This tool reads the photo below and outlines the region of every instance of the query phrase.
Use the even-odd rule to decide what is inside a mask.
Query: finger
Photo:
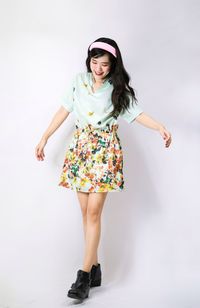
[[[37,155],[40,160],[41,156],[41,151],[42,150],[38,149],[37,154]]]
[[[41,153],[42,157],[44,157],[44,152],[42,148]]]
[[[38,150],[36,152],[36,157],[39,161],[40,159],[40,154]]]
[[[40,162],[41,159],[41,155],[39,153],[37,157]]]
[[[44,160],[44,155],[45,157],[44,153],[43,148],[41,151],[41,159]]]
[[[165,139],[169,139],[170,137],[170,133],[166,131],[164,133]]]
[[[171,143],[171,136],[166,142],[166,145],[168,148]]]
[[[43,161],[44,159],[42,155],[40,155],[40,161]]]
[[[166,140],[169,138],[169,134],[168,136],[167,132],[164,131],[163,134],[163,139]]]
[[[39,148],[37,150],[37,158],[39,161],[43,160],[42,150],[43,149]]]

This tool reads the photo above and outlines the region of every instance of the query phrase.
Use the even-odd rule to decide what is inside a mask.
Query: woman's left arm
[[[159,132],[165,141],[165,147],[169,147],[171,143],[172,139],[171,137],[171,133],[164,127],[164,125],[158,122],[153,119],[148,115],[146,113],[142,112],[141,114],[136,117],[135,121],[136,121],[141,124],[149,128],[159,131]]]

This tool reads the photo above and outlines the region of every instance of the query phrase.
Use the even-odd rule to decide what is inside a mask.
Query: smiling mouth
[[[95,72],[95,74],[99,76],[103,75],[103,73],[99,73]]]

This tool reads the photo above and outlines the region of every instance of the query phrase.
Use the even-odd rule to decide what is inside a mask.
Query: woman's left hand
[[[167,129],[163,126],[161,127],[160,127],[159,131],[161,135],[165,141],[165,147],[169,147],[172,141],[171,134],[171,133],[167,131]]]

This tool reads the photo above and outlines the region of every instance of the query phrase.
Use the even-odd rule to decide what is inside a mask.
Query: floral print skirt
[[[124,189],[123,170],[123,156],[121,144],[117,132],[118,124],[109,125],[105,128],[96,128],[89,124],[82,128],[81,128],[76,125],[76,128],[71,141],[67,149],[64,161],[62,172],[60,177],[60,181],[58,185],[78,191],[87,192],[97,192],[120,191]]]

